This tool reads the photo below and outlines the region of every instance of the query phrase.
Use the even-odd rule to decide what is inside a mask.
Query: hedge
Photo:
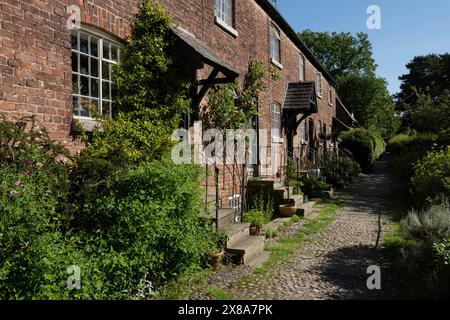
[[[358,128],[347,132],[343,132],[339,137],[341,141],[340,147],[347,149],[353,153],[353,158],[361,167],[365,171],[369,170],[377,159],[384,153],[386,146],[385,142],[379,135],[368,130],[362,128]]]

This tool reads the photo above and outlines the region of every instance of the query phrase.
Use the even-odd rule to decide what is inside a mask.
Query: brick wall
[[[38,121],[48,129],[52,138],[67,143],[71,148],[75,144],[71,142],[70,131],[72,116],[71,94],[72,90],[71,69],[71,55],[70,32],[67,28],[67,6],[74,4],[80,7],[82,23],[95,26],[120,38],[124,38],[129,30],[129,21],[137,10],[138,0],[91,0],[87,1],[37,0],[2,0],[0,7],[0,111],[7,119],[16,120],[25,116],[35,115]]]
[[[140,0],[2,0],[0,7],[0,111],[7,119],[16,120],[24,116],[35,115],[38,121],[48,129],[52,138],[63,142],[73,149],[79,149],[80,145],[73,141],[70,132],[72,117],[71,49],[70,32],[67,28],[67,6],[75,4],[80,7],[82,23],[96,27],[115,36],[119,39],[124,39],[129,31],[129,22],[137,11]],[[275,67],[271,64],[269,50],[269,26],[274,23],[265,11],[253,0],[243,0],[235,1],[235,28],[239,34],[236,38],[216,24],[214,20],[213,0],[159,0],[174,18],[175,23],[192,33],[207,45],[219,56],[231,64],[244,75],[251,59],[258,59],[266,65],[268,70]],[[280,72],[281,80],[274,82],[269,71],[265,80],[268,89],[260,96],[260,128],[271,129],[271,107],[273,102],[283,103],[288,82],[299,81],[299,59],[301,52],[281,29],[281,61],[283,68]],[[332,124],[332,117],[335,111],[335,106],[330,107],[328,103],[328,81],[323,78],[323,98],[318,100],[319,113],[311,117],[326,124],[328,129]],[[316,69],[310,61],[306,60],[306,80],[316,81]],[[225,185],[232,185],[231,176],[224,170]],[[199,71],[199,78],[207,77],[207,70]],[[229,192],[228,187],[223,193]]]

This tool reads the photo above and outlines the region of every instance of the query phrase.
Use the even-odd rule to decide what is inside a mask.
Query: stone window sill
[[[74,132],[76,133],[80,133],[80,129],[81,129],[85,132],[92,132],[100,127],[100,123],[96,120],[91,118],[81,117],[74,116],[72,123],[72,127]]]
[[[228,24],[221,19],[217,17],[215,17],[215,23],[225,31],[235,38],[239,36],[239,35],[238,31]]]
[[[274,59],[275,58],[271,58],[271,63],[275,66],[281,70],[284,68],[282,64]]]

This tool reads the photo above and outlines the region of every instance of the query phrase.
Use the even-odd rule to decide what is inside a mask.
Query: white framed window
[[[322,98],[323,94],[323,86],[322,73],[318,72],[316,74],[316,89],[318,97]]]
[[[280,32],[275,26],[271,25],[270,28],[270,41],[271,55],[272,61],[273,63],[281,65],[281,37]]]
[[[101,114],[108,116],[112,116],[112,111],[114,107],[114,99],[116,95],[116,87],[112,77],[113,70],[113,66],[120,62],[121,47],[120,43],[114,40],[109,36],[99,31],[83,28],[72,30],[71,36],[72,68],[72,97],[73,113],[75,117],[91,118],[91,108],[95,109]]]
[[[328,91],[328,102],[330,106],[333,106],[333,90],[331,86],[329,86]]]
[[[305,81],[305,59],[303,55],[300,55],[299,70],[299,79],[301,82]]]
[[[233,20],[233,1],[235,0],[215,0],[215,17],[230,27],[234,27]]]
[[[275,142],[279,142],[281,137],[282,123],[281,106],[282,105],[276,102],[272,102],[272,140]]]

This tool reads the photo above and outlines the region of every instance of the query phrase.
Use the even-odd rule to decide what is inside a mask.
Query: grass
[[[184,300],[188,299],[192,294],[200,288],[205,287],[206,283],[206,279],[214,272],[210,269],[209,269],[199,271],[186,274],[172,281],[165,285],[163,289],[156,294],[153,298],[155,300]]]
[[[231,294],[220,288],[213,286],[208,288],[207,288],[206,292],[212,297],[216,300],[226,301],[227,300],[234,300],[234,298]]]

